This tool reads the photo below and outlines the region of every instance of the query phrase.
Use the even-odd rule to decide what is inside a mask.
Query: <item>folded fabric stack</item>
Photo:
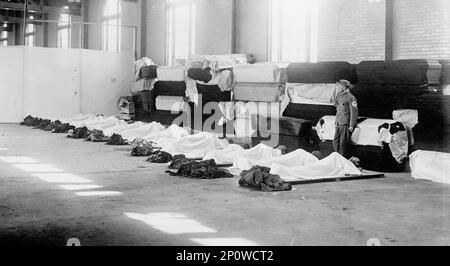
[[[289,65],[287,69],[288,82],[286,86],[286,93],[283,99],[283,106],[284,116],[310,120],[316,123],[324,116],[337,114],[334,105],[337,87],[336,82],[342,79],[346,79],[353,83],[357,81],[355,67],[346,62],[321,62],[319,63],[294,63]]]
[[[263,115],[273,117],[281,117],[281,100],[284,93],[284,85],[282,81],[282,73],[281,68],[274,64],[257,64],[255,65],[242,65],[234,68],[234,88],[233,95],[235,102],[235,113],[236,117],[235,122],[235,126],[236,136],[241,137],[250,137],[256,132],[256,128],[252,128],[252,115]]]
[[[146,57],[138,60],[134,63],[135,68],[134,73],[135,71],[135,79],[131,86],[131,94],[136,95],[143,91],[148,91],[152,89],[156,81],[157,75],[156,71],[159,67],[150,59]]]
[[[187,84],[186,95],[189,99],[192,113],[192,129],[196,131],[206,131],[218,134],[223,137],[234,134],[234,130],[233,125],[227,122],[232,121],[234,117],[232,112],[233,106],[232,100],[233,68],[246,63],[246,55],[198,55],[196,56],[191,56],[187,64],[188,69],[187,74]]]

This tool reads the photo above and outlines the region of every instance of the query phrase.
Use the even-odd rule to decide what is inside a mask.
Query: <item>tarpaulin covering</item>
[[[415,152],[410,155],[410,164],[412,172],[412,177],[416,179],[423,180],[428,180],[433,182],[446,184],[450,184],[450,153],[443,153],[428,151],[422,151],[420,150]]]

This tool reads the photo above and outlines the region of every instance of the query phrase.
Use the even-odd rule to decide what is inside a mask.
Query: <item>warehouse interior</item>
[[[450,0],[0,0],[0,187],[0,246],[325,246],[365,246],[375,243],[385,246],[450,246]]]

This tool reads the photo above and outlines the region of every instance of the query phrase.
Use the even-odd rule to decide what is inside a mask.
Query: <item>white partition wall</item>
[[[134,77],[134,61],[133,52],[122,52],[118,53],[90,50],[81,50],[81,89],[82,87],[81,99],[82,113],[102,114],[107,116],[116,114],[116,107],[119,96],[123,96],[130,95],[130,83]]]
[[[0,109],[1,107],[0,116],[0,123],[12,123],[17,122],[23,119],[22,113],[23,93],[23,57],[24,55],[22,47],[0,47]]]
[[[0,47],[0,105],[3,110],[0,114],[0,123],[16,123],[22,121],[25,116],[30,115],[46,118],[58,118],[70,116],[80,113],[90,113],[112,115],[116,114],[116,103],[119,97],[130,95],[130,84],[133,80],[134,64],[134,56],[132,52],[124,52],[116,53],[100,51],[79,49],[39,48],[21,47]]]
[[[32,114],[30,115],[47,118],[67,117],[80,112],[81,77],[80,50],[76,49],[34,48],[24,47],[24,90],[23,113],[25,115]]]

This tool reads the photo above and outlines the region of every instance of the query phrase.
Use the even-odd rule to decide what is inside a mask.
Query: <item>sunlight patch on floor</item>
[[[30,157],[16,156],[8,156],[4,157],[0,157],[0,160],[6,163],[16,164],[27,163],[39,163],[38,161]]]
[[[95,189],[99,189],[104,187],[97,185],[60,185],[59,187],[65,190],[72,191],[90,190]]]
[[[114,191],[91,191],[87,192],[76,192],[75,194],[78,196],[86,197],[101,196],[117,196],[122,195],[122,192]]]
[[[184,214],[172,213],[153,213],[147,214],[129,213],[125,213],[126,216],[132,219],[144,222],[145,223],[160,231],[170,234],[178,234],[201,233],[216,233],[217,231],[213,229],[203,225],[199,222],[188,218]]]
[[[33,176],[38,178],[49,183],[72,184],[77,184],[92,183],[93,181],[72,174],[66,173],[35,173],[37,174],[33,174]]]
[[[63,172],[62,170],[57,168],[52,165],[48,164],[13,164],[13,166],[18,168],[26,172],[41,173],[50,173]]]

